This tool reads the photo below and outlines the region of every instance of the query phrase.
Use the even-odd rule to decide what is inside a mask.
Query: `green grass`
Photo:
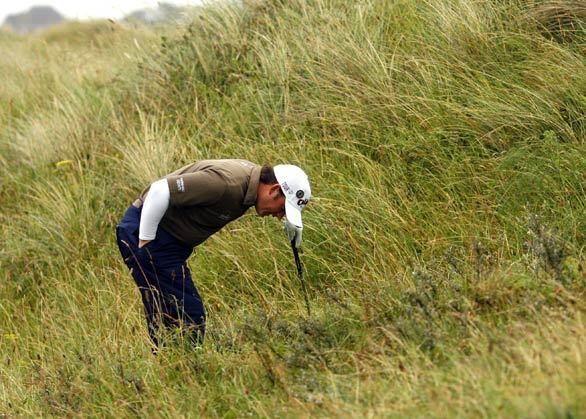
[[[245,7],[214,6],[199,10],[188,27],[151,30],[124,28],[110,22],[74,23],[24,38],[0,32],[0,218],[0,416],[251,416],[586,417],[585,272],[586,74],[584,8],[579,1],[383,1],[299,0],[247,2]],[[189,264],[209,314],[205,347],[193,350],[176,342],[152,357],[138,292],[118,253],[113,229],[127,207],[148,183],[194,159],[245,157],[259,163],[299,163],[310,175],[314,197],[304,214],[304,261],[313,317],[307,318],[293,259],[279,223],[247,214],[198,247]]]

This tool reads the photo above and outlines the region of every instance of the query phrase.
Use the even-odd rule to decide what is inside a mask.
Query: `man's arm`
[[[142,247],[155,238],[158,225],[169,205],[170,197],[170,193],[167,180],[164,178],[152,183],[144,201],[141,215],[139,231],[139,243],[138,248]]]

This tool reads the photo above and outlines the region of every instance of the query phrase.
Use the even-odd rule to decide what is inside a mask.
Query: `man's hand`
[[[293,242],[295,247],[298,248],[300,247],[302,239],[302,227],[298,227],[292,224],[287,220],[285,218],[284,224],[284,228],[288,238],[290,242]]]
[[[139,239],[139,242],[138,247],[141,248],[153,240],[143,240]]]

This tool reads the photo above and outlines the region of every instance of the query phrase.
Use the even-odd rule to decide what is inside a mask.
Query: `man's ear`
[[[277,183],[276,183],[270,186],[269,193],[274,199],[277,199],[280,195],[280,185]]]

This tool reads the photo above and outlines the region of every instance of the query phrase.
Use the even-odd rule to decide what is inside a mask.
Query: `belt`
[[[131,204],[136,208],[142,208],[140,207],[144,204],[143,203],[142,199],[138,198]]]

